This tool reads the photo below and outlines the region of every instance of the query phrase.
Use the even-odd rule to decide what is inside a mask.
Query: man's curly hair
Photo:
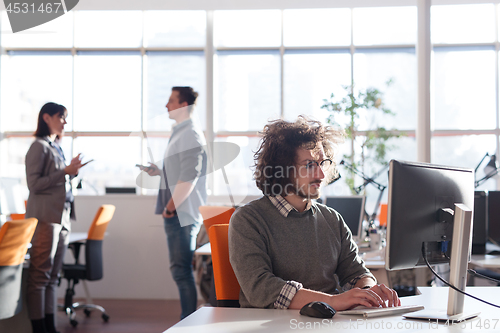
[[[281,195],[285,196],[289,193],[283,193],[285,188],[293,182],[292,175],[288,171],[295,168],[296,164],[297,149],[302,148],[310,150],[315,150],[320,142],[322,144],[326,158],[332,159],[333,163],[325,176],[326,183],[330,183],[338,174],[334,159],[335,151],[337,144],[344,141],[344,131],[335,129],[318,121],[313,120],[303,116],[299,116],[295,122],[290,122],[283,120],[275,120],[266,125],[261,133],[262,135],[260,146],[254,155],[254,177],[257,187],[262,191],[264,195],[272,196]]]

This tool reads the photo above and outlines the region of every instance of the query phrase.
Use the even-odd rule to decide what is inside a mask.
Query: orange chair
[[[381,204],[380,207],[379,222],[381,227],[383,227],[387,226],[388,207],[388,204]]]
[[[219,206],[199,206],[199,210],[203,218],[203,223],[207,232],[212,225],[217,224],[228,224],[231,217],[235,210],[235,207]]]
[[[98,210],[88,232],[87,240],[83,243],[80,242],[70,243],[69,247],[73,252],[75,259],[75,264],[64,264],[62,269],[64,274],[64,278],[69,282],[66,291],[64,309],[69,317],[72,326],[76,327],[78,323],[75,319],[75,310],[80,308],[84,309],[84,312],[88,317],[93,309],[98,310],[102,313],[101,317],[106,323],[109,319],[109,315],[106,313],[104,308],[98,305],[73,303],[73,297],[75,293],[74,286],[81,280],[93,281],[102,279],[103,273],[102,245],[106,229],[115,212],[115,205],[102,205]],[[85,264],[80,264],[79,259],[80,247],[85,244]],[[90,295],[87,295],[87,300],[91,303]]]
[[[213,268],[215,287],[217,302],[217,306],[224,307],[239,307],[239,299],[240,287],[229,260],[228,239],[228,232],[229,224],[217,224],[210,227],[209,232],[209,237],[211,241],[211,248]]]
[[[4,224],[0,230],[0,319],[10,318],[20,312],[22,307],[21,289],[22,271],[23,265],[29,244],[33,236],[38,221],[34,218],[23,220],[9,221]]]
[[[24,220],[25,218],[25,214],[21,213],[14,213],[10,214],[11,221],[12,220]]]
[[[201,230],[198,236],[198,238],[201,245],[207,241],[206,237],[208,236],[208,241],[210,241],[209,233],[208,232],[211,226],[215,224],[228,224],[232,215],[235,211],[235,207],[223,206],[200,206],[199,210],[203,218],[204,230]],[[213,266],[211,256],[202,256],[201,258],[197,256],[196,263],[197,269],[201,270],[206,274],[211,275],[211,280],[209,290],[206,286],[202,286],[200,281],[200,291],[208,296],[208,300],[211,305],[216,306],[217,304],[215,287],[214,283],[213,274],[211,267]]]

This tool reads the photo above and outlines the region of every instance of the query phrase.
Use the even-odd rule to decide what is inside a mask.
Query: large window
[[[309,47],[332,46],[347,46],[351,44],[351,10],[346,7],[341,9],[293,9],[285,10],[283,14],[283,44],[287,47]]]
[[[238,11],[232,10],[230,11],[216,11],[214,15],[214,33],[215,37],[214,42],[217,47],[278,47],[281,43],[281,11],[277,10],[244,10]]]
[[[407,37],[417,31],[415,7],[387,7],[380,8],[285,9],[280,16],[278,11],[227,11],[215,13],[215,43],[217,52],[216,91],[217,101],[214,112],[215,135],[221,139],[241,144],[243,155],[230,166],[234,174],[241,177],[234,180],[238,185],[232,191],[243,195],[255,192],[255,185],[249,178],[249,168],[253,163],[252,155],[258,147],[258,132],[268,120],[279,118],[293,120],[302,114],[325,122],[329,114],[321,105],[332,94],[341,97],[346,93],[342,87],[353,83],[360,88],[375,86],[386,92],[386,105],[399,115],[395,118],[365,119],[362,130],[370,129],[376,122],[388,127],[415,131],[416,107],[416,72],[415,37]],[[327,194],[348,194],[349,190],[343,179],[326,189]],[[249,21],[258,22],[268,30],[265,35],[259,27],[251,37],[247,37]],[[343,153],[349,154],[350,143],[346,142],[337,157],[337,164],[342,158]],[[397,150],[402,151],[400,144],[406,148],[408,144],[395,139],[391,144]],[[217,194],[225,188],[219,180],[213,191]],[[402,26],[398,33],[391,33],[393,22]],[[397,83],[385,90],[385,82],[390,79]],[[413,160],[417,154],[404,154]],[[410,139],[410,146],[415,147],[414,140]],[[278,32],[282,21],[281,37]],[[246,182],[240,180],[245,174]],[[274,23],[269,22],[274,16]]]
[[[404,137],[390,140],[389,158],[416,160],[417,96],[417,10],[414,6],[364,8],[329,8],[250,10],[217,10],[75,11],[21,34],[11,34],[6,13],[1,14],[0,105],[0,130],[3,134],[0,144],[0,176],[24,177],[24,156],[31,141],[39,108],[49,100],[65,105],[70,112],[63,146],[67,157],[81,153],[96,160],[83,169],[80,176],[86,184],[79,194],[103,194],[105,186],[135,186],[139,171],[134,164],[161,161],[174,122],[168,118],[165,106],[172,86],[193,86],[200,94],[194,117],[211,140],[237,143],[241,149],[239,156],[222,170],[218,170],[209,176],[210,193],[224,197],[230,194],[242,196],[259,194],[252,179],[253,155],[259,144],[259,132],[269,120],[280,118],[291,120],[302,114],[324,121],[330,114],[320,107],[331,94],[341,97],[346,93],[342,87],[354,83],[357,88],[376,87],[384,92],[385,104],[396,116],[361,117],[361,135],[376,126],[403,131]],[[431,6],[431,40],[432,44],[431,95],[432,163],[474,167],[485,153],[499,153],[499,55],[499,4],[483,4]],[[326,189],[327,194],[350,194],[343,179]],[[350,142],[345,142],[336,158],[339,164],[343,154],[350,154]],[[493,180],[482,185],[486,189],[497,188]],[[155,189],[139,189],[142,194],[155,194]],[[369,187],[369,201],[376,194]],[[368,168],[366,172],[373,175],[377,168]]]
[[[203,51],[149,51],[145,59],[146,63],[145,68],[144,95],[146,107],[145,112],[146,117],[144,127],[148,131],[164,131],[172,126],[174,122],[168,118],[167,111],[165,107],[170,93],[170,89],[174,86],[191,86],[196,88],[200,95],[197,101],[196,111],[194,115],[202,125],[203,129],[206,129],[206,90],[205,59]]]
[[[375,118],[364,117],[365,122],[360,129],[365,130],[372,129],[376,126],[382,126],[388,129],[409,130],[416,130],[416,76],[417,72],[415,52],[414,48],[374,49],[369,49],[361,49],[354,56],[354,83],[362,87],[376,87],[384,92],[384,102],[391,111],[395,112],[395,116],[377,114]]]
[[[54,100],[70,109],[72,105],[72,85],[73,81],[72,68],[72,58],[70,52],[48,52],[35,51],[31,52],[12,52],[8,55],[1,56],[1,96],[0,100],[1,128],[2,132],[11,131],[29,131],[33,132],[36,128],[36,121],[40,107],[47,101]],[[71,131],[72,113],[68,119],[66,130]]]
[[[496,115],[495,62],[495,52],[493,47],[435,47],[434,52],[434,73],[434,100],[433,129],[485,130],[496,128]]]
[[[80,52],[75,58],[74,83],[74,121],[73,126],[75,131],[88,132],[125,131],[141,131],[141,59],[140,54],[113,52],[108,53]]]
[[[321,108],[324,98],[328,98],[333,93],[337,96],[343,93],[342,85],[350,85],[351,79],[351,56],[347,50],[290,50],[285,53],[284,58],[284,115],[285,119],[290,120],[296,119],[298,115],[305,114],[311,115],[318,119],[326,119],[328,115],[327,111]]]
[[[499,112],[498,108],[499,92],[498,51],[499,47],[497,30],[499,26],[498,17],[495,13],[499,5],[489,4],[435,6],[431,7],[431,40],[433,44],[431,93],[431,113],[433,135],[431,141],[432,162],[442,164],[475,168],[485,154],[498,154],[499,127],[498,120]],[[498,187],[492,178],[477,189],[491,190]],[[484,176],[483,168],[479,168],[476,179]]]
[[[206,11],[76,11],[23,33],[15,34],[6,33],[10,29],[6,13],[2,12],[2,53],[0,73],[1,77],[0,128],[5,135],[0,147],[1,151],[0,174],[4,176],[24,178],[24,157],[32,140],[32,134],[36,127],[38,111],[45,102],[54,101],[67,107],[69,114],[62,144],[67,158],[82,152],[85,160],[94,159],[92,163],[82,169],[78,177],[84,180],[79,194],[103,194],[105,187],[135,187],[139,171],[134,164],[161,161],[173,122],[169,119],[165,106],[173,85],[192,85],[200,94],[196,115],[204,129],[206,121],[206,76],[204,47],[206,43]],[[153,193],[153,191],[138,187],[139,193]]]
[[[262,129],[269,119],[275,119],[280,117],[280,65],[279,52],[262,52],[251,53],[236,51],[220,51],[218,55],[218,98],[214,115],[215,131],[257,131]]]

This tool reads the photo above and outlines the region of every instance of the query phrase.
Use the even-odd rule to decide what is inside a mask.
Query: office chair
[[[203,218],[203,223],[207,232],[212,225],[217,224],[228,224],[231,217],[235,210],[235,207],[221,206],[199,206],[199,210]]]
[[[240,287],[229,260],[228,239],[228,232],[229,224],[217,224],[210,227],[209,232],[209,236],[211,243],[212,260],[216,295],[217,301],[217,306],[222,307],[240,307],[239,300]]]
[[[200,246],[209,241],[208,235],[208,231],[211,226],[215,224],[228,224],[231,217],[235,210],[235,207],[223,206],[200,206],[199,210],[203,218],[204,229],[200,230],[197,238],[197,242]],[[197,273],[199,277],[200,283],[199,282],[200,291],[204,298],[213,306],[217,306],[215,287],[213,279],[213,268],[211,256],[202,256],[195,258]]]
[[[34,218],[30,218],[25,220],[9,221],[4,224],[0,230],[0,319],[4,319],[12,317],[20,312],[22,308],[21,286],[23,265],[29,244],[35,231],[38,220]]]
[[[73,303],[73,296],[75,295],[74,286],[81,280],[83,280],[88,303],[92,303],[84,280],[92,281],[99,280],[103,277],[102,243],[106,229],[115,211],[115,206],[111,205],[102,205],[98,210],[92,223],[89,229],[87,239],[84,243],[80,242],[70,243],[69,246],[73,253],[75,260],[75,264],[64,264],[62,269],[64,277],[68,282],[65,296],[64,309],[70,320],[70,324],[75,328],[78,323],[75,319],[75,310],[83,308],[87,317],[90,316],[91,310],[96,309],[102,312],[102,318],[106,323],[110,318],[103,307],[93,304],[87,304]],[[85,264],[79,264],[79,258],[81,245],[85,245]]]
[[[380,208],[379,219],[380,227],[386,227],[387,225],[388,208],[388,204],[380,204]]]

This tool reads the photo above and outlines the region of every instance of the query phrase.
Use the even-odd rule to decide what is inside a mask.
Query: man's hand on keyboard
[[[361,305],[372,308],[373,307],[379,308],[377,307],[385,306],[384,299],[375,292],[368,289],[353,288],[342,293],[334,295],[330,295],[331,299],[329,303],[335,310],[340,311],[351,309],[356,306]]]
[[[396,291],[390,288],[389,288],[383,284],[378,284],[380,285],[375,285],[368,289],[368,290],[372,291],[378,295],[385,302],[387,302],[387,306],[391,307],[396,306],[400,306],[401,302],[398,296]]]
[[[383,284],[375,285],[367,289],[361,289],[357,287],[337,295],[331,295],[332,300],[328,302],[335,310],[340,311],[351,309],[359,305],[365,306],[371,308],[376,308],[383,307],[381,308],[400,306],[401,304],[397,294],[394,290],[387,287]]]

